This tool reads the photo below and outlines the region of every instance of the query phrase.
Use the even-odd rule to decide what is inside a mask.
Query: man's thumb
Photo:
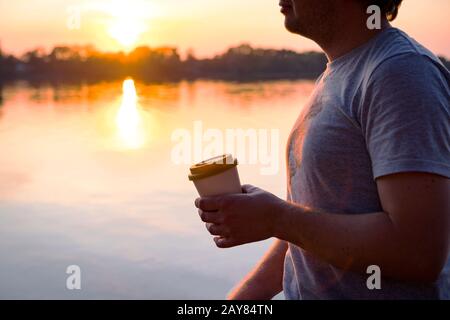
[[[253,193],[259,190],[260,190],[260,189],[252,185],[247,184],[242,186],[243,193]]]

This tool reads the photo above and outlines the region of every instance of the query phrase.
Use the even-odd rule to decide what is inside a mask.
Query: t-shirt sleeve
[[[450,177],[450,100],[449,77],[448,72],[440,67],[428,57],[417,54],[406,54],[389,59],[376,68],[368,80],[360,115],[361,125],[372,164],[374,179],[387,175],[404,172],[425,172]]]

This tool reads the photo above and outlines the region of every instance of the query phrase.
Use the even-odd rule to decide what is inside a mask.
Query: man
[[[243,186],[244,194],[196,199],[199,213],[218,247],[227,248],[274,237],[275,243],[258,265],[229,295],[228,299],[270,299],[283,290],[287,299],[450,299],[450,264],[448,260],[450,212],[450,74],[435,56],[401,31],[390,26],[389,21],[396,17],[401,0],[281,0],[287,30],[317,41],[329,58],[327,69],[317,82],[316,88],[293,128],[287,147],[288,177],[288,202],[256,187]],[[367,28],[367,7],[372,4],[378,5],[383,13],[381,30]],[[368,271],[381,273],[381,284],[369,279]]]

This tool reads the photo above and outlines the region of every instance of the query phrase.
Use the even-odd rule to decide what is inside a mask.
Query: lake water
[[[172,139],[175,132],[191,132],[193,141],[198,130],[216,129],[215,133],[238,129],[266,131],[275,129],[279,134],[276,152],[277,171],[263,175],[261,160],[256,163],[243,163],[239,168],[242,182],[256,185],[285,198],[285,145],[290,129],[313,87],[313,83],[306,81],[284,81],[253,83],[235,83],[204,81],[163,84],[146,84],[127,81],[79,85],[31,85],[19,82],[1,87],[0,121],[0,298],[73,299],[221,299],[241,277],[245,275],[270,245],[270,241],[225,250],[216,248],[211,237],[199,219],[193,202],[198,194],[187,178],[189,164],[174,161],[173,151],[178,142]],[[66,284],[68,265],[78,265],[81,269],[81,290],[67,290]]]

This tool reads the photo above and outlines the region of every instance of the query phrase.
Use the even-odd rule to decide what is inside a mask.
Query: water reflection
[[[137,149],[143,146],[145,142],[145,138],[142,117],[139,109],[138,108],[138,99],[134,82],[132,79],[126,79],[123,83],[122,89],[123,91],[121,107],[120,106],[115,118],[117,129],[117,134],[123,147],[130,149]]]
[[[239,280],[265,251],[267,242],[220,252],[212,243],[192,204],[196,191],[186,177],[188,168],[183,165],[175,165],[171,158],[173,131],[179,129],[192,130],[194,121],[201,120],[206,128],[224,130],[228,128],[279,128],[281,134],[280,143],[284,143],[301,107],[314,86],[312,82],[278,82],[243,84],[205,81],[164,84],[135,83],[129,78],[125,81],[90,84],[53,86],[48,84],[33,87],[26,83],[4,84],[0,127],[0,299],[9,298],[135,298],[222,299],[235,282]],[[285,188],[285,175],[261,176],[259,166],[241,165],[239,169],[243,182],[257,185],[283,197]],[[82,269],[85,288],[77,293],[65,289],[65,269],[70,264],[78,264]],[[284,166],[283,149],[280,145],[280,164]]]

